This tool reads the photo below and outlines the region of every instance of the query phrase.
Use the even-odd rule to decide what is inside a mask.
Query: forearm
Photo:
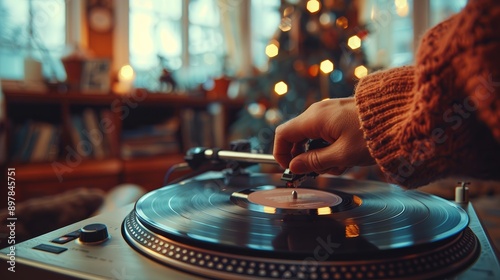
[[[405,67],[372,74],[359,81],[355,94],[361,125],[365,135],[370,152],[390,180],[404,186],[415,187],[423,185],[440,178],[452,175],[485,179],[500,179],[500,95],[498,86],[500,85],[500,57],[497,53],[500,48],[500,34],[496,31],[500,24],[500,7],[492,0],[477,0],[470,3],[463,12],[435,27],[426,34],[417,53],[416,67]]]

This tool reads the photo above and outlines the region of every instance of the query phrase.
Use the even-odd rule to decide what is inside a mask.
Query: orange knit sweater
[[[500,179],[500,4],[494,0],[470,0],[468,5],[459,13],[428,31],[425,35],[417,52],[415,66],[408,66],[374,73],[361,79],[356,87],[355,96],[362,128],[371,154],[388,177],[389,181],[408,187],[417,187],[443,177],[452,176],[470,177],[482,179]]]

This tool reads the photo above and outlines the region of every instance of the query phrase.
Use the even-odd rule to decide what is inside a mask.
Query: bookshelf
[[[165,173],[170,166],[183,161],[184,151],[193,146],[208,146],[227,147],[227,130],[232,120],[244,105],[243,100],[232,100],[225,98],[194,97],[180,94],[169,94],[153,93],[140,89],[129,95],[103,94],[84,94],[77,92],[59,93],[55,90],[39,91],[31,91],[23,89],[12,89],[3,87],[3,91],[6,116],[7,151],[5,167],[16,168],[17,191],[16,196],[18,201],[44,195],[49,195],[80,187],[97,188],[108,190],[121,183],[131,183],[140,185],[148,190],[161,187]]]

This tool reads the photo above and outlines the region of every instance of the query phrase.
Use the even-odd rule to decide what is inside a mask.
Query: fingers
[[[323,129],[326,118],[325,114],[317,113],[325,110],[324,105],[320,102],[312,105],[303,113],[297,117],[277,127],[276,130],[273,155],[277,161],[282,167],[287,168],[293,157],[303,152],[303,144],[309,139],[322,138],[329,141],[332,137],[324,138],[325,132]]]
[[[348,167],[352,167],[354,164],[348,156],[348,151],[342,143],[342,138],[341,140],[336,141],[329,146],[324,148],[312,150],[298,155],[291,160],[289,166],[290,170],[294,173],[301,174],[313,172],[320,173],[339,173]]]
[[[304,152],[304,144],[308,139],[313,138],[319,138],[317,137],[311,136],[315,133],[302,128],[308,125],[307,120],[303,120],[298,117],[287,122],[277,127],[275,137],[273,154],[276,160],[283,168],[287,168],[292,158]]]

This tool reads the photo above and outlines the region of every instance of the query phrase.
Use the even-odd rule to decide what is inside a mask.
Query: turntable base
[[[277,178],[259,175],[228,181],[218,172],[204,174],[176,185],[159,189],[146,195],[133,205],[82,221],[16,245],[15,252],[16,273],[12,275],[7,269],[8,263],[4,261],[0,275],[20,278],[33,276],[54,279],[82,278],[87,279],[196,279],[216,278],[237,279],[259,278],[264,279],[419,279],[424,278],[483,279],[500,279],[500,266],[488,239],[471,205],[459,206],[453,203],[417,192],[399,192],[395,187],[376,183],[333,179],[320,177],[313,183],[305,183],[302,187],[335,194],[320,205],[294,201],[293,195],[284,207],[247,198],[250,194],[264,190],[272,190],[276,185]],[[106,224],[110,237],[106,242],[91,246],[75,240],[60,244],[51,242],[92,223]],[[41,243],[65,250],[59,254],[33,249]],[[0,257],[8,261],[11,257],[9,247],[0,251]],[[390,192],[393,199],[379,200]],[[431,226],[422,233],[419,225]],[[332,223],[336,226],[327,227],[325,232],[319,230]],[[210,217],[210,224],[199,224]],[[277,198],[279,203],[290,198]],[[302,231],[306,227],[311,234]],[[210,232],[210,225],[215,225]]]

